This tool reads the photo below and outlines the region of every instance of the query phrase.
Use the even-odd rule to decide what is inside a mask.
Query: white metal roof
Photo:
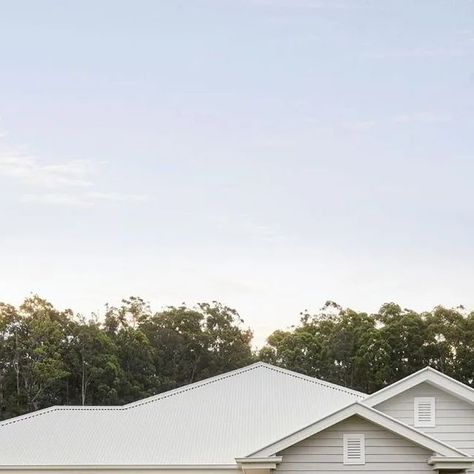
[[[0,466],[13,465],[193,465],[220,465],[235,464],[235,458],[245,456],[312,423],[345,406],[365,397],[362,393],[263,363],[259,363],[121,407],[53,407],[0,423]]]

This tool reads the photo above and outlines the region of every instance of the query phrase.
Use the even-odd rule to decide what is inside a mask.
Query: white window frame
[[[414,397],[414,427],[436,427],[436,401],[435,397]],[[430,403],[430,421],[424,421],[419,419],[419,403]]]
[[[348,465],[365,465],[365,435],[358,433],[347,433],[343,435],[343,464]],[[360,459],[349,458],[348,455],[348,444],[347,446],[349,440],[358,440],[360,444]]]

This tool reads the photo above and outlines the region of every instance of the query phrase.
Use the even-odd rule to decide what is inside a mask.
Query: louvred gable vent
[[[435,397],[416,397],[414,401],[415,402],[414,413],[414,423],[415,427],[435,427]]]
[[[345,434],[343,438],[344,444],[344,464],[365,464],[365,438],[363,434]]]

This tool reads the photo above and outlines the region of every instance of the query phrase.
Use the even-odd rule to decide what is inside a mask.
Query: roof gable
[[[474,404],[474,389],[430,367],[427,367],[395,383],[378,391],[364,399],[364,404],[373,407],[391,398],[424,382],[431,384],[457,397],[470,403]]]
[[[464,457],[468,455],[432,437],[401,422],[359,402],[355,402],[308,426],[254,452],[247,456],[249,458],[262,458],[272,456],[291,446],[332,426],[353,416],[358,416],[382,427],[434,452],[443,456]]]

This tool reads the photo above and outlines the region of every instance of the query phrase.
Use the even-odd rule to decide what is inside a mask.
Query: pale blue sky
[[[156,306],[217,299],[238,309],[261,343],[273,329],[296,323],[300,309],[317,310],[328,298],[360,310],[374,310],[390,299],[421,311],[437,304],[474,306],[474,2],[469,0],[167,0],[87,0],[64,2],[53,0],[0,0],[0,300],[17,303],[30,292],[38,292],[56,304],[87,313],[131,295],[140,295]]]

